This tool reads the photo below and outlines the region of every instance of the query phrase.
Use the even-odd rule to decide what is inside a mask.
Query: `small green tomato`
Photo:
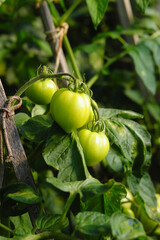
[[[91,105],[89,96],[88,95],[84,93],[74,92],[65,88],[60,88],[53,96],[50,106],[50,111],[51,115],[56,122],[68,133],[70,133],[76,129],[81,128],[87,121],[89,117]]]
[[[57,91],[57,87],[53,80],[49,79],[41,79],[43,80],[39,80],[32,84],[26,91],[26,95],[30,100],[36,104],[43,105],[49,104],[50,103],[54,93]]]
[[[83,129],[78,132],[79,139],[83,149],[86,162],[87,166],[92,166],[96,164],[104,159],[108,153],[110,145],[107,137],[104,132],[93,132],[87,129]]]

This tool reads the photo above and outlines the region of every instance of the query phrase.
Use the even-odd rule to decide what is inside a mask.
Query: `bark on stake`
[[[56,29],[54,24],[52,18],[48,5],[46,1],[42,1],[39,6],[40,10],[40,12],[41,18],[44,26],[44,30],[46,34],[47,32],[47,39],[51,47],[53,53],[54,61],[55,62],[56,62],[56,58],[57,54],[56,50],[58,45],[59,45],[59,40],[54,39],[54,37],[53,35]],[[64,72],[69,73],[69,72],[65,57],[62,49],[61,48],[59,59],[60,57],[60,62],[58,72]],[[63,86],[66,87],[67,87],[67,83],[64,81],[62,81]]]
[[[29,185],[36,191],[35,183],[34,183],[32,175],[27,160],[27,158],[22,145],[20,139],[18,131],[16,127],[12,116],[8,117],[5,121],[6,129],[6,133],[8,138],[8,142],[10,146],[12,153],[12,157],[11,159],[14,170],[18,181],[23,182]],[[31,205],[29,208],[29,213],[33,226],[35,222],[35,220],[38,216],[39,211],[39,207],[36,203],[36,205]],[[5,106],[5,102],[6,104],[7,99],[1,80],[0,81],[0,108],[6,107]]]

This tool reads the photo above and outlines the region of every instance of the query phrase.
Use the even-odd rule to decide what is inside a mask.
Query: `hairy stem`
[[[64,36],[64,39],[63,39],[65,47],[69,56],[70,62],[71,60],[72,67],[74,71],[75,76],[79,79],[82,79],[82,76],[81,75],[75,59],[70,43],[67,36]]]
[[[69,198],[68,198],[66,203],[64,207],[64,210],[62,215],[62,219],[64,219],[66,216],[75,198],[77,194],[77,192],[73,192],[75,193],[70,193],[70,194]]]
[[[24,84],[15,94],[17,96],[21,96],[25,91],[28,87],[37,81],[41,79],[52,78],[56,78],[58,80],[65,80],[71,82],[76,82],[76,78],[72,75],[68,73],[57,73],[55,74],[41,74],[35,77],[34,77]],[[70,78],[65,78],[64,76],[68,77]]]

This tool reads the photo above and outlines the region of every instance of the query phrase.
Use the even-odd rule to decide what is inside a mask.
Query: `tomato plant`
[[[21,96],[23,105],[13,116],[7,114],[11,110],[6,108],[8,101],[0,102],[0,156],[0,240],[14,240],[18,239],[35,240],[53,239],[78,240],[118,240],[122,239],[151,240],[158,240],[160,235],[159,199],[157,204],[156,199],[160,191],[158,179],[154,183],[149,174],[155,175],[150,166],[154,165],[155,159],[151,162],[153,154],[159,156],[160,109],[158,104],[159,98],[159,89],[158,78],[160,66],[159,55],[160,47],[159,26],[160,20],[159,13],[151,6],[156,6],[155,1],[148,6],[149,0],[134,0],[129,10],[132,17],[132,5],[135,16],[135,24],[129,25],[126,29],[118,20],[118,15],[125,18],[126,4],[122,5],[122,1],[105,0],[37,1],[36,6],[40,11],[35,10],[35,0],[22,1],[2,0],[0,4],[0,34],[0,59],[1,75],[7,95],[13,95]],[[49,89],[45,91],[45,87],[38,87],[50,79],[56,79],[59,88],[46,104],[45,100],[51,95]],[[6,131],[12,117],[17,127],[21,140],[17,141],[14,137],[15,131],[10,131],[7,138]],[[45,67],[41,73],[38,66],[43,64],[54,67],[54,74]],[[21,94],[29,92],[33,88],[31,96],[27,95],[35,104]],[[44,22],[48,45],[42,33],[43,26]],[[52,19],[56,28],[55,31],[48,29],[50,21],[53,28]],[[66,34],[65,23],[69,24],[69,34]],[[69,70],[65,67],[65,56],[69,66]],[[109,17],[105,15],[106,9],[110,11]],[[72,52],[68,35],[74,48]],[[60,39],[58,47],[53,44]],[[64,43],[64,57],[61,50]],[[7,160],[4,167],[4,160],[8,154]],[[52,50],[56,59],[54,64]],[[38,67],[37,76],[33,76]],[[15,86],[20,89],[15,93]],[[24,145],[17,147],[18,142]],[[159,180],[158,166],[156,171]],[[130,7],[130,0],[126,5]],[[159,157],[155,160],[159,164]],[[19,180],[19,171],[21,176]]]
[[[69,133],[83,126],[88,120],[90,113],[90,111],[91,105],[89,96],[84,93],[75,92],[65,89],[59,89],[54,95],[51,101],[50,108],[50,112],[54,120],[68,133]]]
[[[88,129],[83,129],[79,131],[78,134],[84,153],[87,165],[88,166],[93,166],[104,159],[106,156],[109,150],[109,141],[107,137],[104,132],[93,132]]]
[[[152,219],[147,213],[145,209],[141,204],[140,198],[136,197],[133,202],[132,208],[135,215],[142,223],[146,232],[150,234],[154,232],[157,228],[159,225],[158,221],[156,220],[158,219]],[[156,209],[159,216],[160,212],[159,206],[160,204],[160,196],[159,194],[155,194],[155,196],[157,204],[157,209]]]
[[[26,94],[29,99],[35,103],[41,105],[45,105],[50,103],[54,93],[56,92],[57,88],[57,87],[53,80],[51,79],[43,79],[34,83],[26,90]]]

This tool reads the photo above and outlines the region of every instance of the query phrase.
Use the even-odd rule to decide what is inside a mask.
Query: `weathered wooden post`
[[[1,80],[0,81],[0,111],[1,109],[0,116],[0,127],[1,131],[3,134],[3,139],[7,139],[10,150],[9,156],[10,160],[11,161],[18,181],[23,182],[29,185],[36,191],[35,183],[34,182],[27,159],[23,146],[22,146],[18,131],[16,127],[12,116],[7,117],[7,113],[10,109],[6,107],[7,99]],[[29,214],[32,222],[34,225],[35,220],[38,216],[39,210],[39,206],[37,205],[33,205],[29,206]],[[4,172],[4,167],[3,152],[1,148],[0,152],[1,152],[0,173],[0,187],[2,187],[3,178]],[[2,134],[0,140],[2,144]],[[3,122],[5,122],[5,126],[4,127]],[[6,113],[4,117],[4,112]]]

